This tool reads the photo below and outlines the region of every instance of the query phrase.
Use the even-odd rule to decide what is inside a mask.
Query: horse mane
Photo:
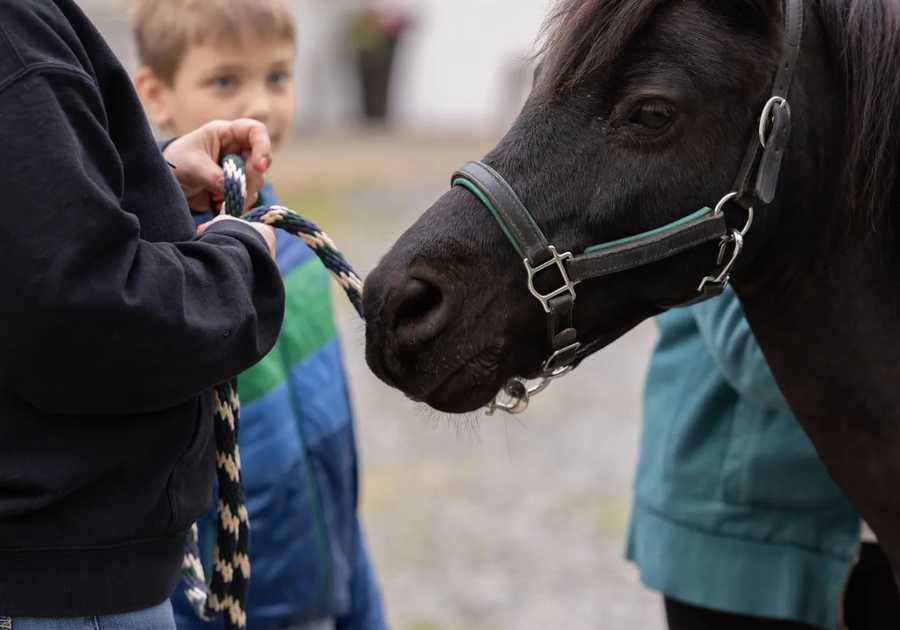
[[[844,85],[847,126],[844,133],[848,165],[844,187],[852,220],[865,222],[858,226],[867,234],[891,235],[899,208],[897,196],[900,191],[900,88],[900,0],[819,0],[819,13]]]
[[[844,193],[851,222],[867,234],[891,232],[900,192],[900,62],[900,0],[813,0],[844,87],[847,123],[844,144],[849,161],[845,171]],[[587,78],[610,67],[632,39],[647,23],[657,10],[671,0],[560,0],[544,27],[544,43],[539,53],[543,59],[538,89],[546,95],[566,93]],[[728,0],[735,9],[767,15],[771,20],[780,19],[780,0]],[[715,0],[708,5],[715,8],[721,0]]]
[[[666,0],[560,0],[544,25],[543,32],[546,37],[538,55],[543,57],[541,73],[546,79],[539,85],[546,93],[562,93],[574,87],[587,77],[611,65],[633,37]]]

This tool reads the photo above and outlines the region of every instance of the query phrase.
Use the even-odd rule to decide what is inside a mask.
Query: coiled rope
[[[186,595],[199,617],[208,621],[223,613],[226,630],[246,628],[246,593],[250,574],[249,549],[249,519],[244,500],[238,443],[240,405],[237,393],[237,382],[235,378],[214,388],[213,404],[219,498],[217,508],[217,530],[211,577],[207,583],[198,545],[197,523],[192,526],[187,539],[182,569],[186,584]],[[253,222],[259,222],[282,229],[304,241],[320,259],[341,285],[357,312],[362,316],[362,281],[333,242],[322,230],[290,209],[276,205],[257,207],[242,215],[246,194],[245,162],[237,155],[228,155],[223,160],[225,175],[224,213]]]

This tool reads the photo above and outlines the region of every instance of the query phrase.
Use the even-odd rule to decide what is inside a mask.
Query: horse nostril
[[[446,309],[443,293],[439,287],[426,281],[411,277],[402,288],[397,296],[395,301],[394,328],[402,343],[413,343],[427,340],[435,336],[442,327],[443,314]]]
[[[395,326],[399,328],[408,325],[413,324],[417,321],[427,318],[428,314],[438,308],[442,302],[442,293],[436,286],[412,277],[401,290],[400,300],[395,317]]]

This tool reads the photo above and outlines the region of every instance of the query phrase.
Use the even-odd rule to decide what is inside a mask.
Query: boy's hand
[[[271,143],[266,126],[256,120],[240,119],[233,121],[213,121],[171,143],[164,151],[164,158],[174,166],[173,172],[187,197],[190,207],[200,211],[215,208],[224,195],[224,173],[218,162],[222,156],[231,153],[242,155],[247,165],[247,198],[244,210],[251,209],[264,182],[263,175],[271,164]]]
[[[201,224],[197,229],[197,234],[202,235],[209,226],[217,222],[226,221],[240,221],[253,228],[262,236],[265,241],[268,248],[269,252],[273,259],[276,257],[276,237],[274,229],[270,226],[259,222],[244,222],[240,219],[224,214],[222,214],[205,223]]]

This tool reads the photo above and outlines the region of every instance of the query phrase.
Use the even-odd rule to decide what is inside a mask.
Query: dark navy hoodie
[[[75,3],[69,0],[0,0],[0,616],[80,616],[127,612],[157,605],[171,594],[179,576],[185,530],[208,507],[215,472],[209,387],[250,367],[274,345],[283,315],[283,286],[262,238],[247,225],[230,221],[215,225],[198,239],[183,194],[159,152],[126,72]]]

